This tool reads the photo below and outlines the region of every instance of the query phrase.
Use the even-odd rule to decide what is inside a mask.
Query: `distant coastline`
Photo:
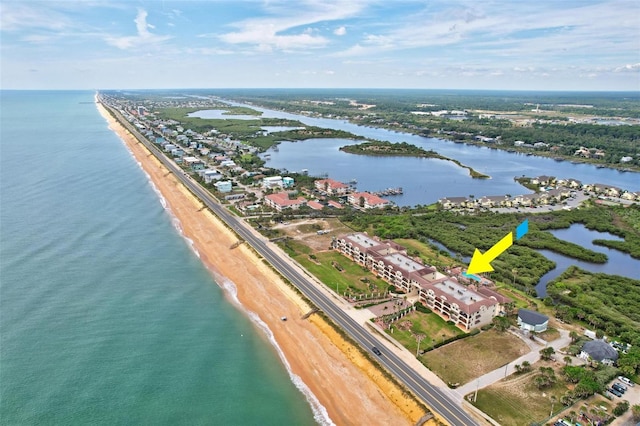
[[[185,237],[191,240],[201,260],[214,275],[218,283],[233,282],[243,310],[256,315],[265,323],[285,355],[285,364],[289,365],[294,376],[310,389],[310,402],[316,414],[326,409],[330,418],[316,417],[321,424],[345,424],[355,417],[369,424],[380,422],[387,424],[413,424],[423,413],[415,400],[403,394],[401,389],[380,374],[376,368],[346,341],[322,317],[312,316],[306,321],[291,320],[282,328],[282,314],[295,320],[310,310],[310,306],[277,275],[245,244],[230,249],[237,241],[237,236],[209,211],[202,209],[202,203],[193,196],[123,125],[112,116],[96,96],[96,105],[113,130],[123,141],[156,186],[181,224]],[[311,402],[316,398],[320,402],[319,407]],[[305,347],[305,351],[298,350],[301,345]],[[271,300],[266,305],[262,300]],[[273,285],[259,285],[266,282]]]

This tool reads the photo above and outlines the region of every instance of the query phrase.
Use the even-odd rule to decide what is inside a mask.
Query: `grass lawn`
[[[504,426],[521,426],[543,421],[548,418],[552,408],[552,396],[556,398],[553,408],[554,414],[564,408],[559,402],[560,398],[567,390],[565,383],[560,379],[554,386],[540,391],[533,383],[533,378],[537,375],[536,371],[523,376],[511,376],[509,380],[496,383],[478,392],[477,400],[474,405]]]
[[[559,338],[560,338],[560,333],[557,329],[550,327],[546,330],[546,331],[541,333],[537,333],[537,336],[548,342],[551,342]]]
[[[500,333],[492,329],[474,336],[453,342],[423,355],[420,358],[423,363],[447,383],[455,383],[464,384],[488,372],[498,368],[528,352],[528,346],[518,338],[507,332]]]
[[[414,334],[423,334],[425,337],[420,344],[420,348],[425,350],[431,348],[436,342],[464,333],[457,327],[448,323],[435,313],[424,313],[416,311],[404,317],[393,325],[392,330],[384,330],[392,337],[414,354],[417,349],[417,345]]]
[[[374,291],[385,292],[389,285],[384,281],[375,277],[371,272],[363,270],[363,268],[337,252],[324,252],[315,254],[316,260],[311,260],[308,254],[312,251],[309,247],[299,243],[294,243],[298,246],[305,247],[292,257],[298,262],[307,270],[326,285],[335,290],[337,285],[338,293],[343,293],[349,289],[353,293],[369,293]],[[332,262],[337,263],[343,269],[340,271],[334,267]],[[369,284],[361,281],[362,278],[368,278]],[[370,283],[376,289],[373,290],[369,286]]]

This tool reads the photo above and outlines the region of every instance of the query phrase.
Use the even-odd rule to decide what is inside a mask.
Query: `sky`
[[[640,91],[640,0],[311,0],[181,0],[65,0],[0,0],[0,89],[120,89],[175,88],[403,88],[438,89]]]

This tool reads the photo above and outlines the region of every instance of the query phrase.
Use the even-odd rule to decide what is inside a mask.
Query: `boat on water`
[[[357,180],[354,178],[355,179],[351,179],[349,182],[349,184],[357,184]]]

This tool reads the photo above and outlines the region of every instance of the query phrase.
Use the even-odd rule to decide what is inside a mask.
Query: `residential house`
[[[468,203],[472,203],[465,197],[446,197],[439,200],[438,202],[446,209],[458,208],[462,208],[467,207]]]
[[[232,182],[230,181],[219,181],[214,183],[214,188],[215,186],[216,190],[222,193],[231,192],[232,190]]]
[[[203,161],[196,157],[191,156],[188,156],[184,157],[184,162],[191,167],[191,169],[195,171],[204,170],[205,168],[205,164]]]
[[[332,200],[328,200],[327,202],[327,206],[333,208],[342,209],[344,208],[343,205],[336,201]]]
[[[174,157],[181,157],[185,155],[185,151],[183,149],[179,148],[173,148],[170,153]]]
[[[390,205],[390,201],[386,200],[382,198],[367,192],[360,192],[356,193],[352,193],[348,195],[348,202],[352,205],[357,208],[367,209],[374,208],[383,208]]]
[[[533,145],[535,149],[545,149],[549,147],[549,144],[542,142],[537,142],[533,144]]]
[[[207,169],[209,170],[202,170],[198,172],[203,178],[203,179],[206,184],[210,184],[212,181],[216,181],[222,178],[224,176],[221,174],[216,170],[212,169]]]
[[[465,331],[490,323],[493,317],[501,311],[501,303],[510,300],[490,291],[488,295],[484,295],[471,286],[462,285],[453,277],[449,277],[440,273],[433,267],[425,265],[418,259],[408,256],[404,247],[391,241],[381,241],[364,233],[355,233],[334,238],[331,247],[373,272],[394,286],[400,291],[407,293],[417,293],[421,302],[447,320],[451,321]]]
[[[451,321],[464,330],[468,331],[473,328],[477,328],[490,323],[492,320],[501,310],[498,302],[493,298],[486,297],[470,288],[460,284],[451,277],[441,282],[424,284],[420,292],[420,301],[432,310],[437,313],[446,320]]]
[[[585,185],[585,189],[592,192],[596,194],[614,197],[619,197],[623,190],[614,186],[596,183],[594,184],[589,184]]]
[[[332,179],[321,179],[315,181],[314,184],[315,188],[322,193],[332,196],[340,196],[345,195],[349,192],[350,188],[349,186],[343,183],[336,181]]]
[[[581,352],[578,356],[579,358],[587,360],[593,360],[607,365],[611,365],[615,363],[619,356],[618,352],[613,347],[603,340],[597,339],[585,343],[582,348]]]
[[[578,180],[569,178],[571,179],[568,179],[567,184],[568,187],[574,189],[578,189],[582,187],[582,182]]]
[[[317,201],[308,201],[307,204],[311,209],[316,210],[322,210],[325,206],[319,202]]]
[[[526,194],[524,195],[518,195],[513,198],[513,203],[517,205],[525,207],[529,207],[537,203],[538,199],[539,198],[537,194]]]
[[[266,177],[262,179],[262,188],[266,189],[281,188],[283,187],[283,178],[280,176],[269,176],[271,177]]]
[[[537,333],[546,331],[548,326],[548,317],[535,311],[524,309],[518,309],[518,325],[520,329],[528,331]]]
[[[271,207],[280,212],[285,209],[289,209],[296,210],[305,205],[307,200],[302,197],[299,197],[294,199],[290,199],[288,192],[277,192],[279,193],[270,194],[266,196],[264,201],[267,206]]]
[[[294,186],[294,179],[290,177],[283,177],[282,180],[282,187],[285,188],[290,188]]]
[[[481,207],[488,208],[506,206],[510,203],[510,199],[505,196],[483,196],[477,201]]]
[[[542,176],[535,177],[531,179],[531,183],[543,186],[548,186],[552,184],[555,180],[555,177],[548,176],[544,175],[540,175]]]

